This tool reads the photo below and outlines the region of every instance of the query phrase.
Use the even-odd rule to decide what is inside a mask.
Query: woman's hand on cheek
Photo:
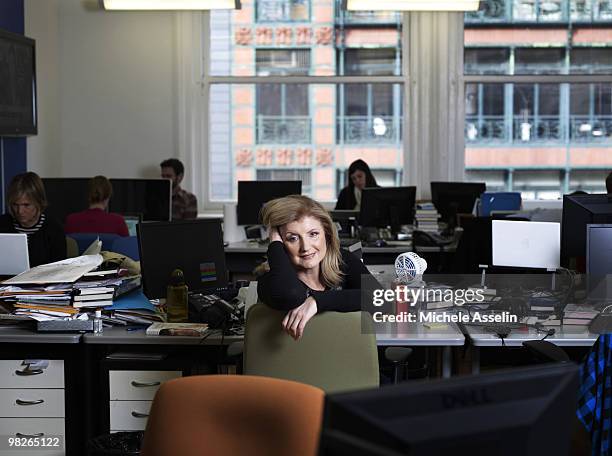
[[[268,234],[269,240],[270,242],[277,241],[281,241],[282,243],[282,238],[279,232],[279,231],[278,227],[268,227]]]
[[[309,320],[316,314],[318,310],[316,302],[313,297],[308,297],[303,304],[288,312],[282,322],[283,329],[296,340],[300,339],[304,333],[304,329]]]

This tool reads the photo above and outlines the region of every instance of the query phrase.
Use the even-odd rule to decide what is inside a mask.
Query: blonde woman
[[[269,270],[258,280],[258,295],[263,302],[275,309],[289,311],[282,323],[285,331],[297,340],[302,336],[306,324],[316,313],[329,310],[345,312],[360,310],[360,299],[361,275],[369,275],[368,271],[360,260],[350,252],[341,249],[335,227],[329,214],[321,204],[305,196],[292,195],[267,202],[262,211],[262,219],[269,231],[270,243],[268,249],[268,258]]]
[[[0,233],[26,233],[28,240],[29,263],[31,267],[61,260],[66,258],[66,241],[63,229],[59,222],[45,212],[47,201],[44,186],[39,176],[31,171],[13,177],[7,190],[7,200],[9,213],[0,216]]]

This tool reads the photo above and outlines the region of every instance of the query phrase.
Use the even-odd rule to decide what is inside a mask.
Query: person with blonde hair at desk
[[[36,173],[27,172],[13,177],[8,187],[7,198],[9,213],[0,216],[0,233],[23,233],[27,235],[30,267],[66,259],[66,240],[61,224],[45,212],[47,205],[46,193],[41,179]]]
[[[282,323],[283,329],[295,339],[300,339],[308,322],[316,313],[324,311],[335,311],[346,312],[361,310],[361,275],[370,275],[369,271],[356,256],[345,250],[341,250],[335,226],[329,214],[321,204],[306,196],[298,195],[291,195],[269,201],[262,210],[262,221],[268,228],[270,243],[267,251],[269,271],[258,279],[258,295],[263,302],[278,310],[288,311]]]

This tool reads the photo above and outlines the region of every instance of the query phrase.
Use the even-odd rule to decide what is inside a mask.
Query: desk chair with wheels
[[[141,456],[249,455],[255,456],[316,455],[321,427],[324,395],[323,391],[312,386],[284,380],[260,377],[229,375],[207,375],[180,378],[163,383],[157,392],[153,402],[144,437]]]
[[[138,240],[136,236],[130,236],[126,237],[120,237],[114,240],[112,244],[109,249],[110,251],[124,255],[136,261],[140,261],[139,253]]]
[[[102,233],[72,233],[68,235],[77,242],[79,250],[79,254],[82,254],[89,246],[95,240],[99,238],[102,243],[102,250],[110,250],[112,245],[114,241],[120,237],[116,234]]]
[[[379,370],[376,341],[371,318],[366,314],[362,319],[362,312],[339,313],[335,312],[325,312],[314,316],[307,325],[301,339],[297,342],[282,330],[281,323],[286,313],[272,309],[260,302],[249,309],[246,320],[244,351],[244,373],[248,375],[259,375],[297,381],[322,388],[326,393],[352,390],[379,386]]]

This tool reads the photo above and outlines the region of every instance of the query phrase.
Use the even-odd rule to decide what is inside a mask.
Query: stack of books
[[[416,205],[415,218],[415,229],[422,231],[439,233],[440,227],[438,222],[440,215],[435,207],[432,203],[422,203]]]
[[[571,325],[588,326],[592,321],[599,313],[591,306],[586,305],[568,304],[565,308],[563,316],[563,325]]]
[[[0,300],[5,304],[4,308],[11,311],[14,315],[39,321],[43,321],[72,316],[78,313],[71,305],[71,297],[72,290],[70,285],[52,285],[50,286],[32,286],[22,287],[14,286],[4,287],[0,289]]]
[[[74,284],[73,291],[73,307],[78,308],[96,308],[112,306],[114,300],[122,295],[141,287],[141,276],[120,277],[118,271],[104,271],[103,275],[98,272],[84,275],[79,281]]]

